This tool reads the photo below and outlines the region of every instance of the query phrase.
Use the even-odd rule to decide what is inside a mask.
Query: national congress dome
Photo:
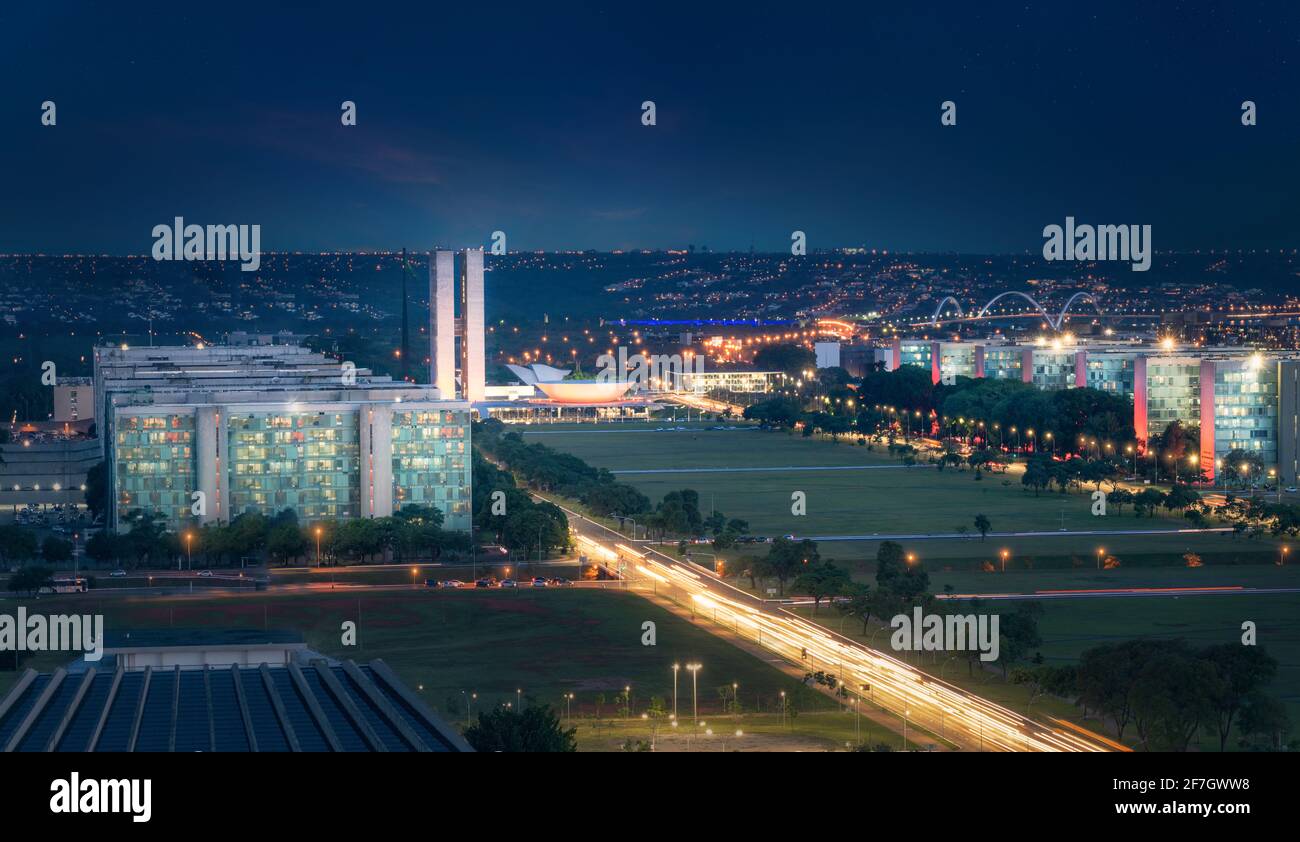
[[[592,379],[565,379],[572,371],[537,363],[527,367],[515,365],[507,366],[523,383],[534,386],[554,402],[566,404],[590,404],[611,403],[619,401],[632,386],[631,382],[616,382]]]

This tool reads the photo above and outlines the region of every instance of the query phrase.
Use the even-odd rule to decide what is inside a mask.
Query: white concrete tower
[[[461,294],[462,338],[461,378],[463,389],[463,397],[472,403],[485,400],[485,379],[484,262],[484,252],[482,248],[465,250],[465,263]]]
[[[438,388],[443,399],[453,399],[457,396],[455,370],[456,366],[455,339],[455,281],[454,252],[438,250],[433,253],[430,263],[429,288],[430,314],[430,375],[433,385]]]

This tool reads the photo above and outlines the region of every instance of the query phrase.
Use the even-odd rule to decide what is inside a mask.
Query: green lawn
[[[652,432],[654,424],[522,428],[526,439],[574,454],[596,466],[616,471],[716,467],[885,466],[843,471],[702,472],[616,475],[656,501],[669,491],[686,488],[697,490],[705,515],[712,509],[749,521],[754,535],[820,536],[889,534],[928,535],[968,530],[969,538],[920,538],[907,541],[908,549],[939,568],[976,569],[985,561],[993,562],[1004,547],[1011,553],[1009,568],[1069,568],[1095,565],[1098,547],[1117,557],[1121,566],[1183,565],[1183,553],[1198,553],[1206,565],[1269,563],[1277,554],[1272,541],[1250,541],[1217,534],[1074,536],[1041,535],[980,540],[973,524],[976,513],[988,516],[994,532],[1057,532],[1061,530],[1185,529],[1187,521],[1174,517],[1136,518],[1131,507],[1103,518],[1093,517],[1089,493],[1035,493],[1024,491],[1017,476],[986,475],[976,482],[973,472],[942,471],[923,465],[906,468],[878,448],[873,452],[844,440],[838,443],[751,428],[725,432],[695,427],[685,432]],[[843,561],[874,559],[877,541],[822,541],[821,555]],[[806,494],[806,516],[791,514],[791,494],[797,490]],[[727,556],[765,550],[760,547],[739,548]]]
[[[365,661],[382,657],[434,707],[456,722],[464,722],[464,692],[477,695],[476,709],[515,699],[515,691],[558,706],[564,694],[574,693],[573,715],[595,715],[598,695],[605,695],[604,716],[614,713],[613,697],[630,684],[634,713],[644,712],[655,695],[671,706],[673,663],[701,662],[698,697],[702,714],[722,711],[720,688],[739,684],[739,700],[746,711],[776,710],[780,692],[785,691],[795,707],[805,711],[837,709],[834,702],[711,633],[635,595],[612,590],[575,590],[453,591],[419,590],[328,594],[310,593],[245,595],[235,598],[65,596],[24,602],[30,611],[104,613],[106,629],[166,626],[200,628],[263,627],[301,630],[311,647],[327,655]],[[340,623],[358,618],[359,647],[343,647],[340,641]],[[51,670],[68,658],[44,655],[25,660],[23,666]],[[656,623],[657,646],[642,646],[642,622]],[[681,671],[679,705],[690,700],[689,675]],[[6,691],[16,677],[14,672],[0,672],[0,692]],[[0,611],[14,613],[15,600],[0,600]]]
[[[779,713],[709,716],[702,728],[692,729],[686,715],[675,728],[661,720],[576,718],[569,724],[574,727],[580,751],[622,751],[627,741],[653,743],[657,751],[843,751],[860,743],[872,746],[884,743],[896,752],[905,748],[902,735],[873,721],[867,716],[841,711],[818,711],[803,713],[783,721]],[[933,737],[908,730],[907,748],[923,750],[936,743]]]

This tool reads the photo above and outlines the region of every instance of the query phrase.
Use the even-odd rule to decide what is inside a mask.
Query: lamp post
[[[316,557],[317,567],[321,566],[321,553],[320,546],[322,531],[321,526],[316,526],[314,530],[316,542]]]
[[[1009,557],[1009,550],[1003,548],[1000,553],[1001,559],[1001,571],[1004,575],[1006,571],[1006,564]]]
[[[675,663],[672,665],[673,675],[673,719],[676,720],[678,715],[678,677],[681,664]]]
[[[1097,551],[1097,569],[1100,570],[1102,569],[1102,560],[1105,553],[1105,549],[1099,547]]]
[[[188,569],[192,570],[192,543],[193,533],[187,531],[185,535],[187,554],[187,563]]]
[[[692,673],[693,695],[693,718],[695,722],[697,731],[699,726],[697,685],[698,673],[702,665],[698,663],[687,664],[686,668]]]

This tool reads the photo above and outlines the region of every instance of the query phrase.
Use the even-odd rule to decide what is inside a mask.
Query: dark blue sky
[[[793,229],[806,230],[810,248],[856,245],[907,250],[1038,251],[1042,227],[1072,214],[1084,222],[1152,224],[1156,249],[1294,247],[1300,242],[1300,16],[1295,3],[1235,3],[1231,11],[1190,3],[849,4],[783,3],[566,3],[352,4],[353,10],[321,11],[316,3],[174,4],[4,4],[0,22],[0,251],[148,252],[151,227],[180,215],[196,223],[259,223],[264,250],[367,249],[482,244],[496,228],[507,232],[510,249],[639,247],[786,248]],[[359,126],[339,125],[339,103],[349,98],[358,104]],[[957,101],[958,126],[940,127],[940,102]],[[1259,126],[1240,126],[1243,99],[1258,102]],[[58,127],[40,126],[40,102],[57,102]],[[658,126],[640,126],[640,102],[657,102]]]

